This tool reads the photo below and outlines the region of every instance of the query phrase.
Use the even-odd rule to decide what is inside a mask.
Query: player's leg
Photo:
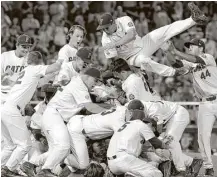
[[[89,157],[88,150],[85,137],[82,133],[83,128],[82,121],[80,116],[75,116],[68,122],[67,126],[70,134],[71,140],[71,148],[72,154],[70,154],[67,158],[67,160],[72,167],[79,169],[86,169],[89,164]]]
[[[199,106],[198,118],[197,122],[198,128],[198,141],[201,154],[202,157],[204,162],[204,168],[207,169],[213,168],[213,165],[211,156],[211,152],[210,141],[212,129],[216,118],[216,113],[215,113],[217,109],[216,101],[214,105],[212,102],[204,102],[206,103],[201,103]]]
[[[177,170],[180,171],[185,171],[186,169],[186,165],[189,166],[190,166],[193,160],[194,159],[190,157],[183,154],[181,148],[179,141],[185,129],[189,123],[189,115],[188,111],[181,106],[179,106],[176,113],[167,124],[166,133],[166,138],[171,139],[171,143],[169,144],[172,155],[173,160]]]
[[[21,114],[19,111],[16,106],[10,105],[6,105],[4,106],[8,109],[4,109],[4,115],[7,115],[2,117],[4,119],[2,119],[9,133],[12,140],[12,141],[16,146],[6,164],[9,170],[13,171],[17,168],[19,164],[23,159],[30,149],[31,147],[31,143],[30,134],[27,128],[24,117],[23,118]]]
[[[48,106],[43,115],[42,122],[42,129],[49,143],[49,150],[47,158],[45,161],[44,165],[42,167],[42,171],[41,171],[35,176],[45,176],[49,174],[50,175],[53,168],[59,164],[67,155],[69,153],[70,145],[70,140],[68,131],[66,125],[65,125],[63,120],[60,115],[55,109],[49,107]]]
[[[117,157],[117,159],[109,160],[108,159],[108,164],[110,169],[113,173],[118,175],[121,174],[128,172],[132,173],[134,175],[140,177],[163,177],[163,174],[158,169],[147,162],[138,158],[135,157],[135,156],[124,153]]]

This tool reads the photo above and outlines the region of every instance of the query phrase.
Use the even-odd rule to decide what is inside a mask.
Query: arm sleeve
[[[107,59],[116,57],[118,55],[117,52],[116,48],[114,48],[105,50],[104,51],[105,56]],[[103,47],[107,45],[106,44],[113,42],[104,34],[103,33],[102,40],[102,45]]]
[[[128,16],[125,16],[121,18],[120,17],[119,22],[120,24],[125,32],[126,32],[132,29],[135,29],[135,27],[132,19]]]
[[[41,77],[41,76],[45,76],[48,65],[39,65],[35,66],[34,70],[35,68],[35,72],[36,76]]]
[[[205,55],[197,56],[197,60],[199,61],[203,61],[202,65],[203,64],[204,64],[208,66],[216,66],[216,64],[215,60],[213,56],[209,54],[203,54]]]
[[[63,47],[62,50],[61,48],[58,54],[58,60],[64,60],[65,62],[69,60],[68,57],[66,50],[65,51]]]
[[[140,99],[140,85],[143,84],[142,79],[138,78],[133,78],[135,79],[131,81],[133,82],[128,82],[128,85],[126,87],[126,91],[125,89],[127,100],[129,101],[133,99]]]
[[[171,67],[158,63],[152,60],[151,58],[147,58],[146,61],[141,64],[141,69],[152,72],[158,74],[162,76],[174,76],[175,72],[175,69]]]
[[[77,87],[72,89],[72,93],[75,100],[78,105],[85,103],[92,102],[91,97],[90,99],[90,95],[87,89],[84,84],[80,84],[78,83]]]
[[[151,127],[147,127],[149,126],[144,123],[141,124],[143,124],[140,129],[141,136],[147,141],[153,138],[154,137],[155,137],[154,133],[153,132],[150,128]]]

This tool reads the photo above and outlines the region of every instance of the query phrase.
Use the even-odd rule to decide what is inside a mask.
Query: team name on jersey
[[[22,71],[26,66],[15,66],[7,65],[5,69],[6,72],[7,69],[11,69],[14,73],[18,73]]]

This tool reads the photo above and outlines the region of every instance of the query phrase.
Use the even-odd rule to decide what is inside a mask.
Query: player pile
[[[214,175],[210,149],[210,138],[211,128],[206,130],[202,128],[208,124],[204,116],[207,112],[212,115],[211,119],[214,123],[217,107],[216,97],[217,93],[217,83],[212,81],[217,75],[216,64],[212,56],[204,53],[205,46],[201,40],[195,39],[185,44],[191,55],[177,51],[169,39],[196,24],[202,25],[207,23],[207,18],[194,3],[188,3],[191,11],[191,17],[185,20],[179,21],[155,30],[141,38],[137,34],[132,20],[128,15],[115,20],[110,14],[103,14],[97,29],[103,31],[102,44],[107,60],[105,68],[92,62],[92,49],[80,46],[86,33],[83,27],[76,25],[72,26],[67,35],[68,43],[60,49],[56,63],[49,65],[42,65],[42,55],[36,51],[31,51],[31,39],[26,35],[21,35],[17,40],[16,50],[3,53],[1,57],[3,71],[2,76],[2,154],[1,159],[3,177],[20,175],[42,177],[67,176],[72,173],[81,174],[86,177],[119,176],[150,177],[189,176],[197,176],[203,162],[206,169],[206,175]],[[176,76],[191,73],[194,80],[195,93],[204,101],[200,106],[199,117],[199,144],[203,159],[195,159],[183,153],[179,142],[186,127],[189,123],[189,113],[185,108],[175,103],[162,100],[158,94],[149,86],[146,71],[150,71],[165,76]],[[150,57],[160,47],[164,50],[169,60],[174,67],[167,66],[154,62]],[[33,108],[29,103],[37,87],[45,94],[45,99],[39,103]]]

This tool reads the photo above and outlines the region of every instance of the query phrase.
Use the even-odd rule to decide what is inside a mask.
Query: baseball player
[[[78,74],[84,67],[85,66],[90,63],[91,59],[92,53],[90,49],[86,47],[78,49],[78,50],[75,55],[70,61],[71,62],[64,62],[58,75],[57,80],[60,85],[64,86],[68,83],[69,83],[71,78],[74,76],[78,75]]]
[[[119,175],[124,173],[129,172],[136,176],[141,177],[151,177],[149,176],[158,177],[163,177],[162,173],[155,167],[143,160],[139,159],[139,156],[141,152],[144,141],[149,141],[156,149],[160,148],[163,149],[167,147],[163,142],[156,138],[153,132],[149,126],[142,121],[145,118],[144,113],[144,107],[141,101],[137,100],[134,100],[129,103],[128,108],[130,111],[131,121],[127,121],[123,126],[116,131],[110,141],[107,153],[108,165],[110,169],[114,174]]]
[[[49,102],[45,111],[43,115],[42,121],[41,123],[42,129],[48,141],[49,147],[48,155],[46,160],[43,166],[41,171],[36,175],[37,177],[48,176],[54,176],[51,171],[56,166],[68,155],[70,147],[70,139],[67,127],[66,128],[65,122],[68,122],[71,118],[82,110],[85,106],[93,104],[90,98],[89,92],[100,77],[100,71],[94,68],[88,68],[83,73],[78,76],[74,76],[68,84],[63,88],[65,89],[60,88],[55,95]]]
[[[191,17],[187,19],[175,22],[169,25],[164,26],[149,33],[142,38],[138,36],[136,31],[135,26],[132,20],[129,16],[125,16],[114,20],[111,14],[103,14],[99,22],[98,30],[103,30],[102,43],[104,50],[105,55],[107,59],[112,58],[118,57],[123,59],[127,61],[129,65],[132,65],[148,71],[154,72],[163,76],[172,76],[175,74],[175,70],[172,68],[158,63],[153,61],[150,57],[154,52],[158,50],[165,41],[197,24],[207,24],[207,18],[194,3],[189,3],[188,6],[191,12]]]
[[[119,106],[116,108],[110,108],[112,109],[97,114],[93,114],[88,116],[79,115],[75,116],[68,122],[67,126],[70,134],[71,140],[72,154],[71,154],[67,157],[67,161],[69,165],[77,169],[86,169],[89,164],[89,158],[87,146],[86,141],[89,139],[94,140],[98,140],[106,138],[112,136],[115,131],[122,126],[125,122],[129,120],[129,119],[130,118],[125,116],[126,108],[125,106]]]
[[[148,102],[142,101],[144,108],[146,116],[156,121],[157,123],[158,129],[160,130],[160,134],[163,126],[166,127],[166,131],[164,136],[164,140],[162,140],[166,143],[169,142],[168,144],[172,155],[172,159],[176,168],[177,172],[180,176],[182,173],[182,175],[186,174],[186,167],[188,167],[189,171],[189,173],[193,173],[197,176],[198,173],[202,164],[202,160],[198,159],[193,159],[193,158],[182,153],[181,146],[179,142],[183,133],[185,129],[189,123],[189,114],[187,110],[183,107],[175,103],[166,101],[150,101]]]
[[[19,73],[24,69],[27,64],[26,63],[26,56],[30,50],[32,43],[31,39],[28,35],[24,34],[22,35],[21,35],[17,38],[16,49],[17,50],[12,50],[1,54],[1,100],[2,104],[4,102],[7,96],[7,94],[10,90],[19,76]]]
[[[62,63],[59,61],[49,66],[40,65],[42,62],[42,56],[38,51],[33,51],[28,54],[27,62],[28,66],[21,72],[14,86],[10,91],[5,102],[1,111],[2,120],[3,134],[6,139],[6,143],[4,148],[2,152],[1,160],[2,170],[2,175],[4,176],[17,175],[14,171],[23,158],[28,152],[31,146],[30,139],[30,133],[27,128],[25,121],[22,115],[23,110],[27,104],[31,99],[35,91],[40,78],[50,73],[55,72],[59,70]]]
[[[58,54],[58,60],[64,60],[64,63],[67,63],[73,61],[73,63],[75,63],[74,61],[79,59],[76,58],[74,59],[79,48],[82,42],[86,35],[86,31],[82,26],[78,25],[73,25],[68,32],[67,37],[68,44],[64,45],[60,50]],[[59,77],[61,76],[57,76],[54,81],[54,82],[56,85],[59,80]],[[60,69],[62,70],[66,70],[65,67],[67,68],[67,66],[63,65],[64,66]],[[72,68],[75,69],[77,68]]]
[[[204,52],[205,50],[205,45],[203,41],[199,39],[193,39],[189,42],[185,43],[185,47],[189,48],[188,54],[178,51],[172,44],[169,50],[172,55],[178,56],[177,60],[173,60],[173,65],[177,67],[182,67],[182,66],[190,68],[189,72],[191,73],[193,80],[193,86],[196,94],[198,98],[200,98],[202,102],[200,103],[199,108],[197,123],[198,127],[198,141],[200,150],[204,163],[204,167],[206,170],[205,174],[207,175],[214,176],[213,163],[212,163],[210,143],[210,139],[213,125],[216,119],[217,113],[217,69],[215,60],[213,56]]]

